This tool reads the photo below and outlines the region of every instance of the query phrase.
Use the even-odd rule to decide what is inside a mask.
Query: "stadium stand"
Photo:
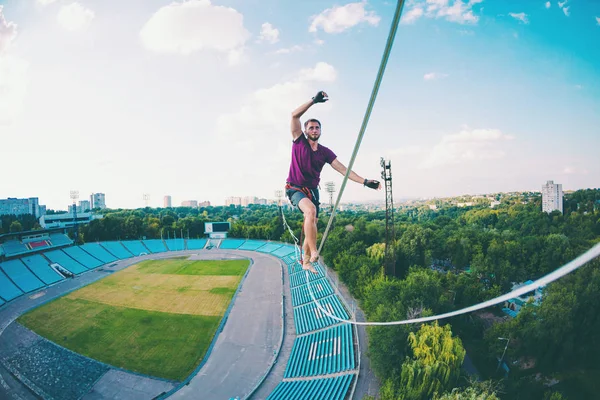
[[[305,284],[291,289],[292,298],[292,302],[293,306],[298,306],[312,301],[312,298],[308,289],[308,286]],[[333,290],[327,279],[323,278],[315,281],[311,283],[311,289],[316,299],[319,299],[327,296],[333,294]]]
[[[87,253],[104,263],[108,263],[113,262],[119,260],[115,256],[111,254],[102,247],[101,247],[99,243],[86,243],[79,247]]]
[[[324,330],[298,337],[295,339],[291,354],[283,378],[300,377],[305,377],[330,374],[350,370],[355,368],[354,352],[351,325],[346,323]]]
[[[166,246],[169,251],[178,251],[185,250],[185,240],[181,238],[182,239],[165,239],[164,241]]]
[[[133,257],[133,254],[125,248],[121,242],[111,242],[102,242],[98,244],[110,253],[116,257],[120,259],[125,259]]]
[[[21,259],[34,274],[43,282],[48,285],[65,279],[50,267],[48,261],[41,255],[37,254],[23,257]]]
[[[300,267],[300,271],[292,274],[290,274],[290,286],[291,288],[299,286],[305,284],[306,282],[305,272]],[[311,273],[309,275],[309,282],[311,282],[320,279],[325,278],[325,274],[324,270],[318,263],[315,267],[318,273],[317,274]]]
[[[67,247],[61,250],[65,252],[65,253],[78,262],[84,265],[86,268],[91,269],[98,267],[105,263],[93,257],[78,246],[73,246],[71,247]]]
[[[276,250],[283,246],[281,245],[283,244],[271,243],[266,243],[266,244],[256,249],[256,251],[264,253],[271,253]]]
[[[27,253],[29,250],[24,244],[19,241],[15,240],[10,240],[2,244],[4,251],[5,255],[10,257],[11,256]]]
[[[22,292],[27,293],[40,288],[44,286],[44,283],[35,276],[20,259],[16,259],[0,263],[0,268],[19,288]]]
[[[41,240],[43,241],[34,241],[27,243],[30,249],[34,250],[38,250],[38,249],[50,247],[47,241],[45,240]]]
[[[267,243],[266,241],[250,240],[246,240],[242,245],[238,247],[238,250],[245,250],[254,251],[256,250]]]
[[[159,253],[168,251],[167,247],[165,245],[162,240],[158,239],[152,239],[148,240],[142,240],[142,243],[153,253]]]
[[[313,302],[294,308],[294,323],[297,334],[302,334],[337,324],[339,322],[328,316],[320,310],[314,302]],[[336,296],[332,295],[319,300],[319,304],[330,313],[339,318],[346,319],[350,317]]]
[[[225,239],[224,241],[223,239],[219,247],[221,249],[237,249],[246,241],[243,239]]]
[[[203,249],[206,245],[208,240],[204,239],[188,239],[187,242],[187,249],[190,250],[198,250]]]
[[[135,256],[139,256],[143,253],[145,254],[149,254],[150,252],[142,243],[141,241],[122,241],[123,246],[128,250]]]
[[[67,235],[60,233],[53,233],[51,234],[50,235],[50,239],[49,239],[53,247],[54,246],[59,246],[72,244],[73,242]]]
[[[43,254],[53,263],[57,263],[70,272],[77,275],[84,272],[88,270],[88,269],[78,262],[70,257],[65,253],[61,250],[52,250]]]
[[[294,400],[315,399],[342,400],[344,399],[352,381],[354,374],[347,374],[338,377],[330,378],[305,380],[289,381],[281,382],[269,396],[266,400]]]
[[[0,298],[7,302],[23,294],[23,293],[0,269]]]
[[[295,250],[293,246],[287,245],[283,245],[283,246],[276,250],[271,253],[273,255],[283,259],[284,258],[295,253]]]

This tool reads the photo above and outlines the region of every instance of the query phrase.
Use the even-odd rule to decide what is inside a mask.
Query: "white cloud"
[[[402,147],[391,150],[387,153],[390,157],[399,156],[408,156],[415,155],[423,153],[424,149],[420,146],[416,145],[411,145],[403,147]]]
[[[563,8],[563,6],[568,2],[566,1],[562,2],[558,2],[558,4],[559,8]]]
[[[314,41],[314,43],[320,46],[324,44],[325,42],[326,41],[316,38]]]
[[[91,22],[95,15],[93,11],[82,6],[79,3],[75,2],[71,4],[62,7],[58,13],[57,18],[58,23],[64,28],[71,31],[74,31],[86,28]]]
[[[233,8],[211,5],[210,0],[191,0],[183,3],[175,2],[161,8],[145,23],[140,32],[142,42],[146,49],[159,53],[188,55],[195,52],[208,49],[227,54],[230,65],[243,61],[244,45],[250,36],[243,24],[243,15]]]
[[[547,9],[551,7],[551,5],[550,1],[547,1],[545,4],[545,6]]]
[[[314,68],[309,68],[300,70],[299,79],[305,81],[330,82],[336,81],[337,76],[337,72],[333,66],[327,63],[323,62],[318,62]]]
[[[513,139],[512,136],[504,134],[499,130],[493,129],[476,129],[472,130],[463,130],[456,134],[447,135],[442,138],[441,142],[434,146],[429,154],[420,165],[420,168],[428,168],[458,164],[471,161],[476,161],[495,160],[503,158],[505,154],[499,147],[499,142]]]
[[[426,73],[423,78],[426,81],[439,79],[444,78],[448,76],[448,74],[443,73],[429,72],[431,73]]]
[[[598,25],[600,26],[600,17],[595,17],[597,24]]]
[[[17,25],[13,22],[7,22],[3,14],[3,7],[4,6],[0,5],[0,55],[9,48],[11,43],[15,38],[17,34]]]
[[[329,33],[339,33],[344,31],[363,22],[367,23],[374,26],[378,25],[380,18],[372,11],[365,11],[366,2],[357,2],[348,4],[344,6],[337,6],[325,10],[316,16],[312,16],[312,22],[309,28],[309,32],[316,32],[320,28]]]
[[[564,174],[573,175],[587,175],[589,171],[587,169],[583,168],[576,167],[572,166],[566,166],[563,171]]]
[[[520,21],[524,23],[525,24],[529,24],[528,15],[523,12],[520,13],[509,13],[509,15],[515,19]]]
[[[37,4],[39,4],[43,6],[46,6],[56,2],[56,0],[36,0]]]
[[[563,7],[562,9],[564,14],[566,15],[564,16],[568,16],[570,15],[569,8],[570,7]]]
[[[279,41],[279,30],[273,27],[270,23],[266,22],[267,23],[263,23],[261,27],[261,31],[259,37],[259,42],[265,41],[266,42],[273,44]]]
[[[28,79],[28,63],[24,60],[9,53],[11,45],[17,34],[17,27],[15,23],[6,21],[2,10],[4,6],[0,5],[0,126],[9,124],[20,114],[27,91]]]
[[[415,0],[407,7],[408,9],[401,19],[401,23],[406,24],[412,23],[422,17],[431,18],[443,18],[451,22],[455,22],[461,24],[476,24],[480,18],[473,13],[473,6],[484,1],[482,0],[470,0],[466,1],[460,0]]]
[[[275,51],[274,54],[287,54],[295,52],[302,51],[303,49],[303,47],[299,45],[294,45],[294,46],[287,48],[282,48]]]

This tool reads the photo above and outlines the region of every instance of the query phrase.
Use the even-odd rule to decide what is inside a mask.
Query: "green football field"
[[[226,260],[194,261],[179,258],[141,262],[20,316],[18,322],[42,336],[73,351],[111,365],[143,374],[178,381],[185,379],[203,359],[229,303],[249,265],[249,260]]]

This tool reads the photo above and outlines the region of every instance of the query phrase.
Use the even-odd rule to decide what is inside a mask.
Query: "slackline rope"
[[[305,275],[308,289],[313,301],[324,314],[337,321],[355,325],[378,326],[385,326],[427,322],[451,317],[489,307],[514,298],[548,284],[579,268],[600,255],[600,243],[598,243],[586,252],[570,262],[530,284],[521,287],[506,294],[484,302],[452,312],[431,316],[398,321],[380,322],[361,322],[342,319],[332,314],[322,306],[315,297],[310,284],[309,271],[305,270]],[[363,121],[344,179],[318,250],[318,254],[320,254],[338,206],[367,126],[381,83],[391,51],[403,8],[404,0],[398,0],[396,9],[380,66]],[[282,209],[282,220],[295,242],[296,261],[302,260],[302,250],[298,245],[298,240],[286,220]],[[301,229],[302,235],[303,225]]]

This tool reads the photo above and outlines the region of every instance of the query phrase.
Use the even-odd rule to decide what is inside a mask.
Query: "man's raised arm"
[[[291,132],[294,140],[296,140],[299,136],[303,134],[300,118],[313,104],[320,102],[324,102],[328,100],[326,92],[320,91],[317,95],[307,102],[301,105],[295,110],[292,112],[291,125]]]

